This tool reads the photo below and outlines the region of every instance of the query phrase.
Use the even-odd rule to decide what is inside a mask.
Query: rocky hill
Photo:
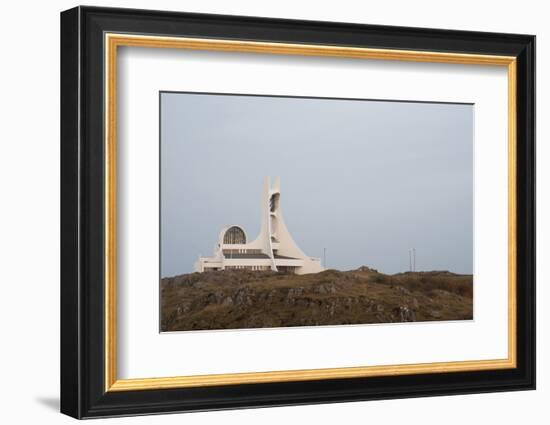
[[[328,270],[317,274],[301,275],[241,270],[186,274],[161,280],[161,331],[170,331],[330,325],[450,320],[472,320],[473,300],[473,280],[471,275],[458,275],[446,271],[410,272],[391,275],[385,275],[367,267],[361,267],[357,270],[345,271]]]

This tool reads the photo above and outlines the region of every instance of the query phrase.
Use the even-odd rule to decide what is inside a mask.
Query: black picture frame
[[[535,389],[535,37],[531,35],[474,32],[229,16],[93,7],[77,7],[61,13],[61,412],[76,418],[81,418],[321,403]],[[104,32],[132,33],[305,44],[513,56],[517,59],[517,367],[512,369],[288,382],[111,392],[105,391],[104,292],[104,206],[105,174],[103,137],[104,133]]]

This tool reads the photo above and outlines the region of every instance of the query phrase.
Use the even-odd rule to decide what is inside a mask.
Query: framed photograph
[[[535,36],[119,9],[79,7],[61,13],[61,250],[61,412],[79,418],[535,389]]]

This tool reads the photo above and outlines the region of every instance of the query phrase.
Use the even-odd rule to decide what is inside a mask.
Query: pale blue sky
[[[259,230],[261,189],[264,176],[281,176],[281,205],[287,225],[297,244],[310,256],[321,257],[326,247],[328,267],[346,270],[368,265],[386,273],[406,271],[409,266],[408,248],[416,247],[418,270],[448,270],[460,273],[473,273],[473,105],[353,100],[317,99],[175,93],[161,93],[161,276],[170,276],[191,272],[198,255],[211,255],[220,229],[227,224],[240,224],[252,240]]]

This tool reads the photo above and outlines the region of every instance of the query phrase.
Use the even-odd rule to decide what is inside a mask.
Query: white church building
[[[249,242],[245,231],[241,226],[236,225],[226,226],[221,231],[212,257],[199,257],[195,264],[195,271],[199,272],[238,269],[282,271],[299,274],[316,273],[324,270],[319,258],[308,257],[297,245],[292,238],[284,222],[280,204],[280,179],[276,178],[273,186],[270,185],[270,178],[265,178],[261,202],[261,227],[259,235],[253,241]]]

